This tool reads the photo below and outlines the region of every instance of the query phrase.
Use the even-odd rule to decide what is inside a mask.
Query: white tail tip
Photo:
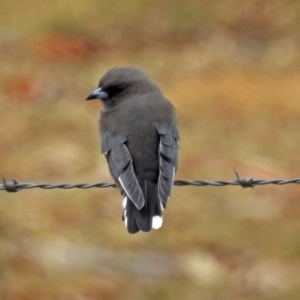
[[[163,218],[160,216],[154,216],[152,219],[152,228],[154,229],[158,229],[162,226],[163,222]]]
[[[126,208],[127,204],[127,200],[128,200],[127,196],[125,196],[122,201],[122,205],[124,209]]]

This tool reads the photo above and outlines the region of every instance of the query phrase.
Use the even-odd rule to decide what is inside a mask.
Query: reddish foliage
[[[12,78],[7,82],[5,87],[4,88],[5,91],[10,98],[18,98],[22,101],[29,102],[37,98],[38,94],[36,79],[28,76],[24,76],[20,75]]]
[[[42,36],[34,39],[33,46],[34,44],[34,50],[38,55],[46,58],[55,59],[62,59],[75,60],[85,58],[90,56],[96,52],[97,48],[95,43],[86,39],[78,37],[74,37],[61,34],[52,35]]]

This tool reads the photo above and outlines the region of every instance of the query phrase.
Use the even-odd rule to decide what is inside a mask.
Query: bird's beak
[[[99,99],[103,100],[108,98],[108,94],[101,89],[101,87],[96,89],[85,99],[88,100]]]

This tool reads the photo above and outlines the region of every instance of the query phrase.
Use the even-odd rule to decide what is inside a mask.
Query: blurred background
[[[85,98],[97,85],[100,77],[112,66],[133,65],[147,71],[176,107],[180,132],[180,164],[176,179],[235,180],[233,168],[237,169],[242,177],[266,178],[292,178],[300,176],[300,104],[300,3],[296,1],[217,0],[211,1],[89,0],[40,2],[36,0],[1,0],[0,5],[0,120],[0,172],[8,178],[14,177],[20,182],[111,182],[105,159],[100,153],[97,119],[101,106],[100,102],[86,103]],[[121,219],[121,197],[116,189],[60,190],[24,190],[13,195],[0,190],[0,299],[74,299],[82,300],[105,299],[286,299],[300,299],[300,186],[290,184],[285,186],[269,185],[246,189],[239,187],[175,187],[164,217],[164,225],[160,230],[129,236]]]

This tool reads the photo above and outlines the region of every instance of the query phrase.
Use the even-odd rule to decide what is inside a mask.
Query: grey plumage
[[[109,70],[100,80],[98,88],[89,95],[87,100],[100,98],[104,104],[100,117],[101,145],[101,151],[106,154],[110,172],[122,195],[128,199],[124,201],[124,210],[122,218],[126,225],[129,233],[135,233],[140,230],[147,231],[161,227],[162,223],[162,209],[165,209],[172,190],[174,175],[178,165],[177,144],[179,137],[176,125],[174,108],[170,102],[166,100],[160,90],[143,71],[132,67],[119,67]]]

